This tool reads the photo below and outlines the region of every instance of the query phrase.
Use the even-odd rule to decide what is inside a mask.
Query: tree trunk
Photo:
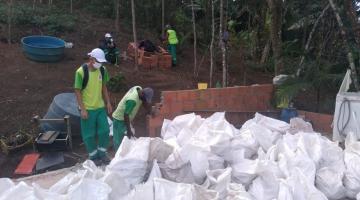
[[[212,32],[210,48],[210,76],[209,85],[210,89],[212,87],[213,79],[214,60],[214,48],[215,30],[215,23],[214,10],[214,6],[215,0],[212,0],[211,3],[212,22]]]
[[[166,33],[165,32],[165,7],[164,0],[162,0],[162,34]]]
[[[115,28],[117,35],[119,32],[119,25],[120,21],[119,20],[120,4],[120,0],[115,0],[116,14],[115,24]]]
[[[73,0],[70,0],[70,12],[72,15],[73,11]]]
[[[274,52],[275,66],[275,76],[280,74],[283,68],[282,49],[282,0],[267,0],[271,15],[271,23],[270,28],[272,44],[273,54]]]
[[[8,0],[8,43],[10,46],[11,42],[11,28],[12,16],[12,12],[13,0]]]
[[[303,69],[303,63],[305,59],[305,55],[306,55],[310,46],[311,41],[317,27],[319,23],[321,18],[325,15],[326,12],[330,7],[329,3],[323,10],[319,17],[316,20],[310,33],[305,46],[304,53],[301,58],[300,61],[296,74],[298,77]]]
[[[266,44],[263,50],[260,62],[260,64],[264,64],[266,61],[270,52],[271,44],[271,40],[269,39]]]
[[[197,44],[196,27],[195,15],[194,8],[194,4],[193,0],[191,0],[192,14],[193,30],[194,43],[193,47],[194,65],[194,77],[196,78],[198,73],[197,68]]]
[[[345,5],[346,13],[348,17],[350,20],[355,39],[356,42],[358,47],[360,47],[360,25],[358,21],[359,21],[356,13],[356,8],[355,10],[353,0],[345,0]]]
[[[131,0],[132,17],[133,36],[133,39],[136,46],[135,51],[135,57],[134,68],[137,73],[138,69],[138,53],[137,42],[136,25],[136,17],[134,0]]]
[[[35,9],[35,6],[36,0],[33,0],[33,9]]]
[[[352,53],[347,39],[346,34],[345,28],[341,19],[337,8],[333,1],[334,0],[329,0],[329,2],[333,10],[337,20],[339,26],[341,31],[342,36],[345,42],[346,50],[348,52],[347,56],[350,66],[350,68],[352,72],[352,77],[356,91],[359,91],[359,86],[356,69]]]
[[[226,87],[227,83],[227,74],[226,57],[226,51],[225,44],[223,40],[223,35],[224,19],[223,4],[223,0],[220,0],[220,17],[219,34],[219,38],[222,55],[222,68],[223,72],[222,81],[222,86],[225,87]]]

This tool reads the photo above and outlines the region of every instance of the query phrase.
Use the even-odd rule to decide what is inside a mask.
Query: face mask
[[[94,61],[93,66],[94,68],[98,69],[102,66],[101,63],[95,62]]]

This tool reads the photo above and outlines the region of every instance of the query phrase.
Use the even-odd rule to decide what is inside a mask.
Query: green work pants
[[[90,159],[98,158],[106,155],[107,150],[109,143],[109,131],[110,133],[109,125],[107,119],[107,114],[105,108],[102,108],[94,110],[87,110],[88,114],[88,119],[81,119],[81,133],[83,141],[89,154]],[[98,144],[96,144],[96,136],[98,136],[97,141],[98,139]]]
[[[168,50],[172,57],[172,64],[175,65],[177,64],[176,51],[176,44],[169,44],[168,46]]]
[[[125,132],[127,131],[126,126],[124,121],[119,121],[121,120],[114,119],[113,122],[113,141],[115,153],[117,151],[122,141],[124,136],[125,136]]]

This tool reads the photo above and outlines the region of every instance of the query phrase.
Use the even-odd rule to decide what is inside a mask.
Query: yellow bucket
[[[198,83],[198,89],[201,90],[207,89],[208,85],[207,83]]]

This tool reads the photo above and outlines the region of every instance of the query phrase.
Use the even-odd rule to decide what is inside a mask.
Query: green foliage
[[[109,83],[108,81],[107,86],[109,90],[110,91],[115,93],[125,91],[127,89],[126,86],[124,77],[122,73],[118,73],[118,74],[110,78]]]
[[[56,7],[50,7],[42,5],[37,5],[34,10],[29,4],[19,2],[14,4],[12,10],[12,23],[15,25],[25,27],[34,28],[34,27],[38,28],[43,32],[47,34],[55,35],[64,32],[73,31],[75,26],[76,18],[74,15],[69,15],[69,13],[63,10]],[[7,4],[0,4],[0,23],[7,23]]]
[[[291,77],[286,80],[283,84],[278,87],[275,94],[276,102],[279,107],[286,107],[290,101],[293,101],[299,94],[303,93],[307,93],[311,91],[316,91],[325,94],[334,94],[338,89],[344,74],[344,70],[342,65],[335,65],[323,60],[317,62],[311,61],[304,64],[308,66],[302,77]],[[329,100],[327,100],[327,106],[330,106]],[[330,101],[334,103],[334,100]]]
[[[113,0],[88,0],[85,5],[85,10],[91,13],[95,16],[106,17],[110,18],[114,18],[115,16],[115,8],[114,10],[115,4]]]

